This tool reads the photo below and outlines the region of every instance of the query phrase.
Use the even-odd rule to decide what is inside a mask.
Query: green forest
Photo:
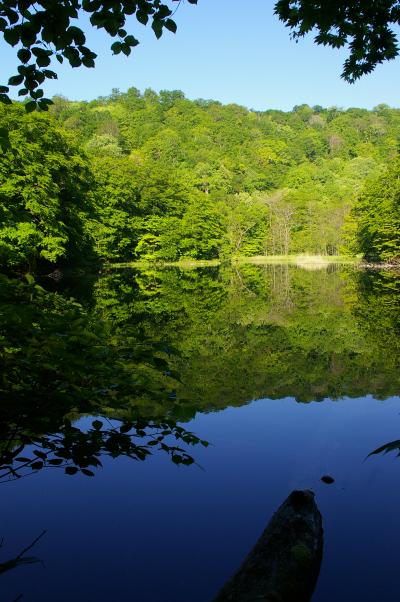
[[[3,270],[33,272],[57,267],[141,261],[226,260],[233,257],[305,254],[363,256],[367,261],[396,263],[400,256],[400,162],[398,155],[400,136],[400,111],[381,104],[372,110],[301,105],[288,112],[269,110],[260,112],[211,100],[188,100],[181,91],[141,92],[131,87],[125,94],[115,90],[108,96],[89,102],[76,102],[56,96],[48,112],[26,112],[23,103],[0,106],[0,260]]]

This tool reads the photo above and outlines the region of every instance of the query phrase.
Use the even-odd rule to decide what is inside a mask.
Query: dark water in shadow
[[[0,284],[1,404],[0,537],[4,537],[0,563],[16,556],[44,530],[48,531],[28,554],[43,561],[14,568],[0,574],[1,600],[44,601],[133,600],[139,602],[207,602],[241,562],[276,509],[293,489],[312,488],[323,517],[325,533],[322,569],[313,602],[399,600],[396,546],[399,538],[400,463],[395,450],[367,457],[374,449],[400,438],[400,332],[399,278],[390,273],[367,273],[331,266],[328,271],[308,271],[278,266],[269,268],[248,266],[238,269],[111,271],[94,280],[74,279],[73,300],[67,279],[48,292],[46,282],[20,284],[2,277]],[[326,473],[336,480],[329,486],[319,480]]]

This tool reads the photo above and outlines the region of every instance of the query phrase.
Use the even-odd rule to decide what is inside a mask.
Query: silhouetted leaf
[[[78,472],[78,468],[74,466],[69,466],[65,467],[65,473],[69,475],[74,475]]]
[[[386,454],[392,451],[396,451],[400,452],[400,440],[395,440],[393,441],[388,443],[378,448],[371,452],[368,456],[374,455],[382,453]]]
[[[40,459],[45,460],[47,456],[46,455],[46,454],[40,451],[36,450],[33,451],[34,455],[35,455],[40,458]]]
[[[174,33],[176,33],[177,29],[177,25],[176,24],[172,19],[166,19],[165,22],[165,28]]]
[[[91,477],[92,477],[96,476],[93,474],[95,473],[90,470],[86,468],[82,468],[81,471],[84,475]]]

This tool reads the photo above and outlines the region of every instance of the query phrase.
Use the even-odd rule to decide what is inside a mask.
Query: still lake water
[[[79,601],[208,602],[238,566],[260,535],[273,513],[293,489],[313,489],[324,521],[324,546],[322,568],[312,602],[392,602],[400,600],[397,550],[400,538],[400,460],[397,449],[369,456],[375,449],[400,439],[400,277],[390,272],[365,272],[334,266],[314,272],[286,266],[265,267],[246,266],[236,269],[228,268],[108,271],[95,278],[57,284],[43,278],[39,283],[25,286],[3,279],[0,300],[2,359],[2,434],[0,563],[16,556],[45,529],[46,533],[27,554],[41,560],[2,573],[0,602]],[[67,446],[68,418],[82,434],[134,422],[140,416],[138,441],[157,421],[180,425],[210,445],[178,443],[196,462],[171,462],[174,452],[151,446],[152,455],[138,462],[106,444],[98,451],[103,467],[89,466],[95,476],[65,474],[64,465],[49,464],[50,452]],[[35,448],[44,466],[19,470],[18,455],[29,458]],[[320,481],[324,474],[336,479],[330,486]],[[172,433],[165,440],[169,446],[177,445]],[[19,451],[10,460],[10,449]]]

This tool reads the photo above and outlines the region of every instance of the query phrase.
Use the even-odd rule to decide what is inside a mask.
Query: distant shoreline
[[[205,267],[215,267],[227,263],[234,265],[250,264],[257,265],[293,265],[305,269],[322,269],[332,264],[351,265],[358,268],[367,269],[400,269],[400,264],[391,262],[380,263],[374,262],[367,262],[356,256],[336,255],[313,255],[299,254],[297,255],[284,255],[252,256],[248,257],[242,256],[233,256],[225,260],[219,259],[206,260],[186,259],[172,262],[154,261],[138,261],[114,263],[106,263],[103,267],[110,268],[149,267],[157,268],[170,267],[190,268]]]
[[[289,264],[297,265],[298,267],[307,266],[324,267],[330,264],[357,264],[360,260],[360,258],[355,256],[339,255],[324,255],[302,254],[294,254],[292,255],[271,255],[263,256],[241,257],[232,257],[232,263],[246,263],[271,265],[276,264],[280,265]]]

